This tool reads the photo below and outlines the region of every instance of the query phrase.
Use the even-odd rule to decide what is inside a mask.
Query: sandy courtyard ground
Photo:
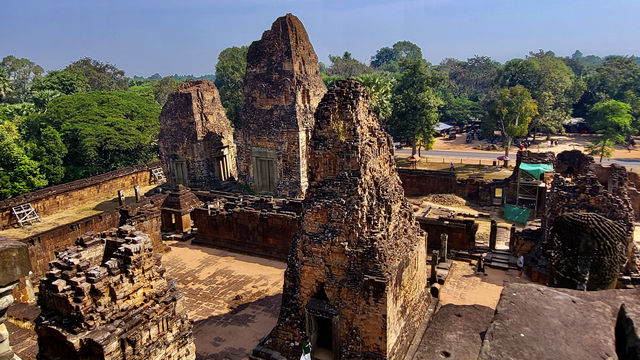
[[[495,309],[499,300],[504,285],[517,282],[526,283],[531,282],[525,278],[517,278],[518,270],[510,270],[506,271],[498,269],[494,269],[487,266],[485,268],[487,275],[475,274],[476,262],[469,263],[464,261],[453,261],[452,269],[444,285],[441,289],[439,301],[439,305],[453,304],[458,305],[482,305]]]
[[[596,136],[591,134],[574,134],[552,135],[550,139],[558,141],[558,145],[549,146],[545,135],[538,134],[537,141],[540,140],[540,144],[533,145],[528,149],[536,152],[543,151],[551,151],[558,153],[567,150],[578,150],[585,151],[584,147]],[[466,137],[466,133],[462,133],[457,135],[456,139],[450,140],[445,137],[437,137],[434,142],[433,149],[438,150],[478,151],[484,151],[477,148],[490,144],[485,140],[480,141],[475,140],[467,144],[465,141]],[[640,158],[640,146],[637,145],[629,151],[622,145],[617,145],[612,158]],[[517,152],[517,148],[512,146],[511,151],[513,153]],[[493,152],[505,152],[501,149]]]
[[[173,241],[164,243],[171,246],[171,251],[163,255],[163,264],[167,269],[166,276],[177,280],[179,288],[185,295],[186,305],[189,317],[194,323],[193,331],[196,345],[197,359],[246,359],[260,339],[269,333],[276,323],[280,309],[285,263],[194,245],[189,242],[182,243]]]

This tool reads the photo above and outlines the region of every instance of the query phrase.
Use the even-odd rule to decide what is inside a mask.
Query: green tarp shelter
[[[536,178],[536,179],[540,179],[540,175],[547,172],[553,172],[553,165],[551,164],[535,164],[521,163],[519,167],[519,169],[524,171],[530,174]]]
[[[529,218],[530,214],[530,209],[507,204],[505,204],[504,213],[504,217],[509,220],[518,223],[522,224],[526,224]]]

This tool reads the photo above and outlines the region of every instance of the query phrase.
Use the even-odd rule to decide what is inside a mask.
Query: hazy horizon
[[[201,0],[152,2],[148,0],[132,2],[118,0],[107,3],[84,2],[79,0],[64,0],[55,2],[17,2],[4,5],[7,16],[0,25],[0,31],[6,35],[0,43],[0,57],[11,55],[28,58],[48,70],[59,69],[82,57],[89,57],[113,64],[125,71],[127,76],[174,75],[195,75],[214,74],[218,53],[227,47],[247,45],[260,38],[276,18],[291,12],[303,22],[320,61],[328,65],[328,55],[340,55],[347,51],[366,65],[378,49],[402,40],[412,41],[422,48],[424,58],[436,65],[446,58],[466,59],[475,55],[485,55],[502,62],[542,49],[554,51],[558,56],[569,56],[577,49],[588,55],[640,55],[640,44],[635,38],[640,32],[640,23],[635,19],[640,11],[640,3],[631,0],[593,1],[557,1],[543,0],[533,3],[510,2],[505,0],[427,0],[423,1],[372,0],[362,4],[356,1],[318,0],[305,1],[281,0],[266,2],[255,0]]]

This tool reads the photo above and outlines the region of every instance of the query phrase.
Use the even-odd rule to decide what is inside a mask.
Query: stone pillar
[[[515,244],[515,239],[516,227],[513,223],[510,229],[509,244],[509,250],[512,251],[514,250]]]
[[[126,203],[126,199],[123,190],[118,190],[118,194],[119,204],[120,206],[124,206]]]
[[[135,199],[136,203],[141,201],[141,197],[139,185],[135,185],[134,187]]]
[[[489,247],[492,251],[496,249],[497,231],[497,223],[495,220],[491,220],[490,236],[489,241]]]
[[[0,241],[0,360],[20,360],[13,352],[10,346],[9,335],[5,325],[7,308],[12,304],[14,300],[11,294],[12,290],[17,286],[20,278],[28,275],[30,268],[30,264],[28,256],[27,247],[24,243],[2,238]]]
[[[431,262],[430,276],[429,280],[433,282],[436,281],[437,277],[437,273],[436,269],[439,262],[439,256],[440,258],[439,252],[438,250],[434,250],[432,251]]]
[[[446,263],[447,259],[448,251],[447,247],[448,243],[448,234],[444,233],[443,232],[440,236],[441,244],[440,251],[441,261]]]

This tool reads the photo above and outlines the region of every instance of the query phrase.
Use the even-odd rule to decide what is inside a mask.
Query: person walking
[[[454,172],[455,168],[454,167],[454,163],[452,160],[450,163],[450,171],[453,172]]]
[[[522,276],[524,264],[524,258],[522,254],[521,253],[517,260],[516,264],[519,272],[518,274],[518,278]]]

